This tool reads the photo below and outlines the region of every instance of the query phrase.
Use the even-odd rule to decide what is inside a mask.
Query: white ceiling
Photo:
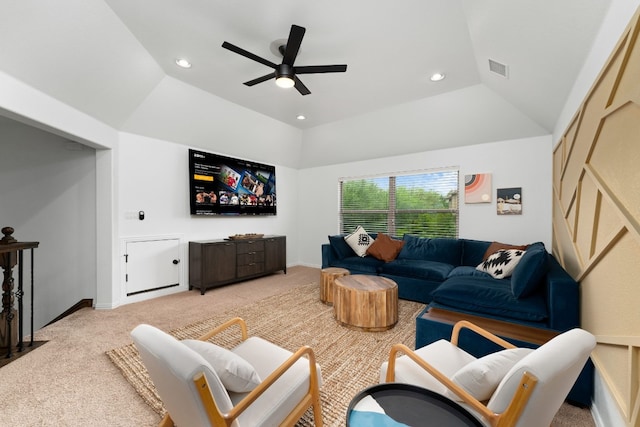
[[[66,0],[59,2],[36,0],[0,0],[0,70],[120,130],[166,75],[302,130],[478,85],[485,86],[545,130],[551,132],[592,43],[611,0],[404,0],[400,2],[327,0],[314,2],[297,0]],[[347,73],[305,75],[299,76],[312,93],[303,97],[294,89],[279,89],[271,80],[249,88],[241,83],[268,73],[271,69],[220,47],[225,40],[278,64],[282,60],[270,51],[271,41],[287,38],[292,23],[307,28],[296,65],[348,64]],[[508,79],[489,71],[488,59],[508,65]],[[175,57],[187,57],[194,65],[187,71],[174,64]],[[447,79],[438,83],[429,82],[430,73],[445,72]],[[299,113],[308,117],[306,121],[295,120]]]

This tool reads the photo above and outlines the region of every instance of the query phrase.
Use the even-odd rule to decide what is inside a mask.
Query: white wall
[[[276,165],[277,192],[278,196],[277,215],[273,216],[211,217],[191,216],[189,212],[188,147],[180,144],[129,134],[122,134],[119,151],[119,205],[118,220],[120,224],[120,237],[180,233],[191,239],[212,239],[223,238],[233,234],[253,232],[258,233],[294,235],[296,229],[297,189],[297,170]],[[288,242],[288,264],[296,262],[296,253],[295,242]],[[139,210],[145,210],[145,220],[141,221],[136,218]],[[135,219],[127,219],[126,214],[130,212],[137,214]],[[244,157],[248,160],[259,161],[264,160]],[[218,154],[230,155],[227,151]]]
[[[611,4],[598,33],[595,38],[593,45],[580,72],[576,77],[574,85],[553,131],[554,146],[559,140],[602,69],[633,15],[640,5],[640,0],[611,0]]]
[[[96,199],[95,150],[11,120],[1,119],[0,124],[1,153],[0,158],[0,227],[10,226],[15,229],[14,237],[19,241],[39,241],[39,247],[34,250],[34,328],[38,329],[81,300],[95,298],[96,258]],[[29,313],[30,309],[29,269],[24,269],[25,289],[24,334],[28,334],[30,327]],[[29,265],[30,255],[25,251],[25,267]],[[14,290],[17,290],[17,275],[13,274],[16,279]]]
[[[300,263],[312,266],[321,266],[320,243],[327,242],[327,235],[339,233],[338,213],[339,209],[338,181],[339,177],[353,177],[454,166],[458,166],[460,173],[460,237],[517,244],[541,241],[551,250],[551,141],[549,136],[545,136],[432,151],[400,156],[305,169],[299,172],[299,187]],[[491,204],[464,204],[464,174],[492,173],[493,187],[493,199]],[[523,198],[523,215],[497,216],[496,211],[495,189],[521,186]]]
[[[259,159],[263,163],[277,164],[294,168],[299,168],[302,134],[301,130],[223,99],[171,77],[166,76],[132,114],[121,130],[128,133],[141,135],[182,144],[207,151],[220,151],[236,157]]]
[[[96,272],[92,280],[84,281],[80,274],[72,280],[61,283],[57,291],[47,302],[53,307],[65,307],[51,316],[47,311],[45,320],[34,322],[46,323],[77,302],[74,295],[67,296],[67,290],[72,289],[80,284],[89,293],[95,293],[97,299],[111,299],[113,270],[111,261],[115,258],[114,243],[116,236],[117,224],[112,222],[113,196],[112,191],[115,171],[110,148],[117,145],[118,134],[116,130],[88,115],[75,109],[5,73],[0,70],[0,115],[8,117],[33,127],[70,140],[79,142],[99,150],[95,154],[95,174],[96,185],[93,190],[102,196],[95,200],[94,213],[95,227],[93,231],[95,240],[84,248],[87,254],[95,251]],[[59,252],[66,250],[66,242],[63,238],[57,242]],[[50,215],[42,226],[54,223],[60,219]]]
[[[186,270],[188,240],[221,239],[233,234],[258,233],[287,236],[287,265],[298,264],[297,230],[298,188],[298,171],[276,164],[277,200],[277,216],[244,216],[240,217],[218,216],[199,217],[190,215],[189,209],[188,156],[188,147],[181,144],[129,134],[121,134],[118,151],[118,200],[117,219],[120,239],[173,235],[181,236]],[[126,302],[117,291],[114,295],[122,298],[111,303],[115,306]],[[145,212],[145,219],[140,221],[136,215],[141,210]],[[243,157],[248,160],[264,162],[263,159]],[[121,264],[123,254],[119,254],[117,263]],[[232,155],[227,151],[218,154]]]
[[[93,205],[93,240],[83,246],[84,253],[93,254],[92,262],[96,265],[93,277],[86,281],[84,275],[76,272],[72,279],[59,285],[49,303],[54,307],[63,307],[52,316],[44,312],[46,323],[78,301],[72,290],[78,285],[89,295],[81,298],[95,298],[96,308],[111,308],[121,303],[121,257],[120,244],[123,236],[168,234],[160,229],[180,230],[187,240],[192,237],[190,228],[194,228],[198,238],[218,238],[230,234],[250,231],[291,235],[296,225],[296,190],[287,190],[287,186],[297,186],[295,169],[277,168],[279,215],[259,222],[248,218],[237,218],[210,226],[214,223],[183,221],[173,226],[171,216],[162,213],[158,222],[154,219],[144,225],[128,224],[121,219],[132,204],[128,202],[135,187],[129,187],[127,181],[133,173],[132,186],[138,178],[145,182],[145,177],[136,176],[139,163],[130,171],[118,164],[130,148],[135,151],[135,142],[151,140],[120,132],[5,73],[0,70],[0,114],[49,133],[96,148],[93,159],[95,182],[92,192],[99,194]],[[170,161],[162,150],[182,142],[182,151],[190,144],[211,151],[216,148],[223,154],[279,165],[274,159],[281,160],[291,167],[299,162],[301,131],[218,98],[207,101],[202,91],[190,88],[172,79],[166,79],[135,113],[127,124],[135,132],[137,126],[154,125],[169,134],[161,138],[174,139],[175,144],[158,139],[159,145],[146,152],[152,154],[152,160],[142,168],[155,173],[154,163],[165,169],[162,173],[173,177],[172,172],[179,162]],[[288,242],[288,263],[295,263],[295,240]],[[152,216],[160,210],[143,195],[140,201],[151,208]],[[174,198],[166,202],[174,216],[173,207],[188,201]],[[42,223],[43,227],[57,222],[66,223],[51,215]],[[176,108],[190,112],[177,119],[172,115]],[[57,242],[58,251],[67,251],[66,240],[62,239]],[[155,109],[148,106],[151,101],[159,101],[161,106]],[[4,206],[5,196],[3,190],[0,194]],[[121,188],[125,188],[122,197],[119,193]],[[191,131],[197,138],[189,137]],[[168,100],[167,95],[177,97]]]

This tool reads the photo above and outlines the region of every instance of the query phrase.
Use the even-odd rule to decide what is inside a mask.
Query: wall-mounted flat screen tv
[[[189,149],[190,214],[195,215],[276,215],[276,185],[275,166]]]

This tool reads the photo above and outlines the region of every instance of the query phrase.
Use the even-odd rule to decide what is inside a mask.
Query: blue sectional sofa
[[[492,242],[466,239],[430,239],[407,235],[403,236],[404,245],[394,261],[385,262],[368,255],[364,257],[357,256],[344,240],[343,235],[329,236],[329,244],[322,244],[322,268],[331,267],[347,268],[352,274],[380,275],[394,280],[398,286],[399,298],[421,302],[434,306],[523,324],[531,326],[563,331],[579,326],[579,286],[544,248],[540,242],[530,245],[522,260],[518,264],[512,276],[504,279],[495,279],[487,273],[476,270]],[[518,298],[512,290],[517,287],[524,287],[533,289]],[[533,248],[539,255],[535,258],[528,256]],[[377,234],[369,233],[375,239]]]
[[[353,274],[378,275],[392,279],[397,283],[399,298],[425,303],[427,307],[416,320],[416,349],[442,338],[450,338],[452,324],[433,320],[424,315],[432,308],[457,313],[462,318],[468,315],[555,332],[562,332],[580,326],[580,312],[579,285],[546,250],[543,243],[539,242],[527,245],[524,254],[509,277],[498,279],[476,268],[493,249],[509,246],[495,242],[466,239],[432,239],[406,235],[402,237],[403,247],[393,260],[383,261],[369,255],[358,257],[344,239],[344,235],[329,236],[329,242],[322,245],[322,268],[337,267],[348,269]],[[569,398],[574,403],[587,407],[591,401],[593,368],[590,361]],[[471,335],[461,338],[467,351],[479,357],[496,350],[485,339]],[[519,346],[535,347],[539,344],[503,337]],[[369,233],[372,239],[377,239],[377,234]]]

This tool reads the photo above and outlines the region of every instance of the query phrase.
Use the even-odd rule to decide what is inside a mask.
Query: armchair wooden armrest
[[[217,361],[212,359],[210,364],[207,359],[213,357],[208,348],[199,351],[170,335],[152,326],[144,324],[137,326],[131,333],[140,355],[166,406],[167,412],[159,426],[173,426],[173,416],[180,426],[192,425],[231,426],[240,416],[248,425],[278,424],[286,427],[293,426],[312,406],[315,425],[322,426],[322,414],[319,388],[321,373],[313,350],[308,346],[303,346],[293,353],[273,343],[258,337],[247,337],[245,321],[235,317],[204,335],[200,339],[208,339],[232,326],[239,326],[244,341],[230,351],[238,356],[246,358],[247,362],[255,364],[263,380],[251,391],[239,395],[230,393],[219,379],[212,365],[216,365]],[[242,400],[230,400],[232,396]]]
[[[466,391],[455,383],[434,367],[419,356],[412,350],[404,344],[394,344],[390,351],[385,382],[395,382],[395,363],[399,353],[403,353],[435,378],[458,396],[465,402],[484,415],[493,415],[485,406]]]
[[[507,349],[517,348],[516,346],[488,331],[470,322],[465,320],[461,320],[454,324],[450,341],[453,345],[458,346],[459,336],[461,329],[468,329],[497,344]]]
[[[395,367],[398,353],[403,353],[447,388],[454,393],[465,403],[475,410],[493,426],[499,427],[512,425],[517,420],[537,383],[537,378],[528,372],[523,373],[519,386],[507,408],[502,414],[496,414],[486,406],[418,355],[404,344],[394,344],[390,351],[385,382],[395,382]],[[466,328],[507,349],[517,348],[516,346],[472,323],[464,320],[456,323],[452,331],[451,344],[457,346],[460,331]]]
[[[281,425],[293,427],[311,404],[313,408],[315,426],[322,427],[322,420],[318,373],[315,354],[310,346],[303,346],[293,354],[227,413],[222,413],[214,401],[211,390],[204,373],[198,373],[192,378],[202,401],[212,426],[229,426],[257,399],[300,359],[306,356],[309,364],[309,389],[303,400],[301,400]],[[239,326],[243,342],[248,338],[246,322],[240,316],[227,321],[197,339],[205,341],[233,326]],[[175,425],[167,412],[158,427],[171,427]]]
[[[462,399],[462,401],[470,406],[488,421],[493,426],[499,427],[513,425],[522,411],[537,382],[537,378],[527,372],[524,373],[520,381],[520,385],[506,410],[501,414],[497,414],[492,411],[486,406],[430,364],[420,357],[413,351],[403,344],[395,344],[390,351],[386,378],[386,382],[393,382],[395,379],[395,362],[397,357],[397,353],[402,352],[446,387]]]
[[[309,391],[306,396],[289,415],[282,425],[293,426],[309,406],[313,404],[315,426],[322,427],[322,417],[320,407],[319,385],[315,355],[310,346],[303,346],[291,356],[266,378],[226,414],[222,414],[216,405],[204,374],[200,373],[193,377],[194,382],[202,400],[212,425],[223,425],[230,426],[237,417],[257,399],[279,378],[299,360],[306,355],[309,363],[310,375]]]

